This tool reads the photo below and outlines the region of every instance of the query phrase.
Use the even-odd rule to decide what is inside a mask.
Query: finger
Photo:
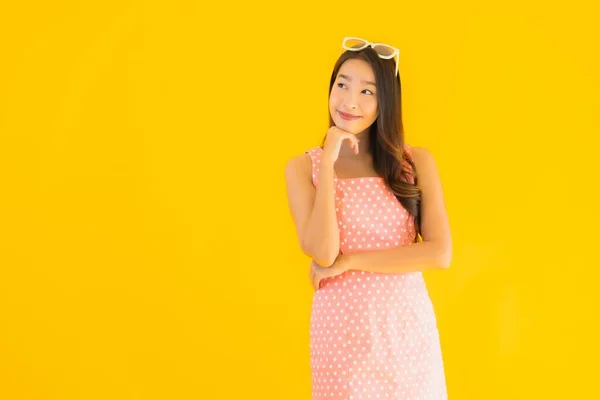
[[[350,141],[350,146],[352,150],[353,150],[355,154],[358,154],[358,142],[355,136],[355,135],[352,134],[348,136],[348,140]]]
[[[350,146],[353,150],[354,149],[356,145],[355,136],[354,134],[346,133],[345,133],[342,140],[347,140],[350,142]]]
[[[359,142],[359,140],[356,136],[356,135],[352,133],[348,133],[347,135],[346,133],[346,138],[348,138],[352,144],[354,146],[358,146]]]
[[[350,143],[350,148],[352,148],[352,150],[356,151],[356,146],[359,144],[357,143],[356,142],[356,137],[355,139],[354,135],[348,135],[348,140]]]

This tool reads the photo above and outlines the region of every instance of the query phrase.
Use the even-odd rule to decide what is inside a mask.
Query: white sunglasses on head
[[[343,49],[353,51],[359,51],[369,46],[371,46],[382,59],[391,59],[397,56],[395,64],[395,75],[399,74],[398,73],[399,53],[398,49],[389,45],[381,43],[372,43],[361,38],[353,37],[345,37],[343,40],[342,47]]]

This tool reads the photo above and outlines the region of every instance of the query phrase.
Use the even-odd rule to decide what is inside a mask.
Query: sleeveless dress
[[[447,400],[447,393],[443,362],[435,313],[421,272],[401,273],[375,273],[358,270],[348,270],[342,274],[322,279],[318,289],[314,292],[310,316],[310,359],[312,400]],[[382,177],[338,178],[334,173],[335,203],[342,254],[390,249],[395,247],[411,245],[416,235],[413,218],[395,197]],[[318,186],[319,166],[323,150],[319,146],[306,151],[312,160],[313,184]],[[411,146],[405,143],[406,152],[412,157]]]

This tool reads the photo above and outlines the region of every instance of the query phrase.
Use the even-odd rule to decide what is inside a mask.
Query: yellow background
[[[598,199],[599,90],[598,13],[589,2],[573,1],[548,8],[548,2],[503,2],[488,6],[480,2],[321,2],[317,5],[257,2],[205,4],[197,1],[2,2],[0,21],[0,399],[310,399],[308,328],[312,291],[308,279],[309,260],[299,251],[287,205],[283,171],[286,160],[320,143],[327,127],[327,87],[343,36],[358,36],[400,47],[406,141],[430,149],[438,162],[454,239],[454,256],[450,270],[425,273],[438,317],[450,399],[599,399],[598,381]]]

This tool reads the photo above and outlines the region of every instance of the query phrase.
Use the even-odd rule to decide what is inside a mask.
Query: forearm
[[[332,265],[339,253],[340,245],[340,236],[335,206],[335,191],[333,163],[328,163],[325,159],[321,159],[318,181],[313,208],[306,227],[303,241],[305,252],[313,258],[317,264],[327,267]]]
[[[343,257],[347,258],[344,262],[345,269],[363,270],[364,271],[380,273],[401,273],[414,272],[437,269],[444,269],[449,267],[451,258],[451,245],[443,246],[435,242],[424,241],[420,242],[385,250],[369,251],[348,254]]]

